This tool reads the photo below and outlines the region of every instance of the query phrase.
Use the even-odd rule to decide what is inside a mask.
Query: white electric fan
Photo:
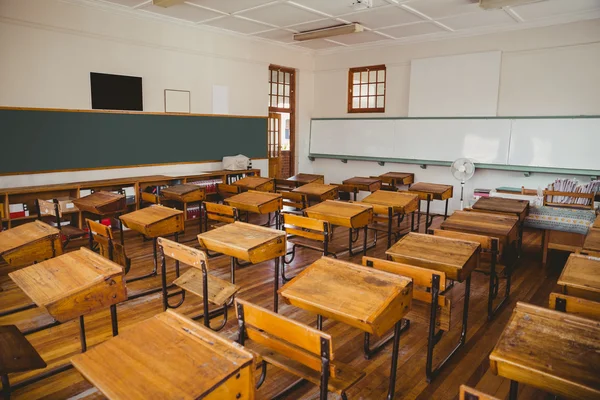
[[[460,208],[462,211],[464,202],[464,190],[465,182],[472,178],[474,174],[475,170],[474,163],[470,159],[464,158],[459,158],[453,162],[450,168],[452,174],[457,180],[461,181],[461,187]]]

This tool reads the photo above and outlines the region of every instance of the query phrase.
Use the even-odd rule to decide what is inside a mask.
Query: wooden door
[[[280,178],[281,158],[281,148],[280,144],[281,126],[281,115],[277,113],[269,113],[268,124],[268,149],[269,171],[269,178]]]

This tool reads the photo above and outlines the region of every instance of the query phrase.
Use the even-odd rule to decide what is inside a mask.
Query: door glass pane
[[[383,95],[385,90],[385,85],[383,83],[379,83],[378,85],[377,83],[377,95]]]
[[[285,73],[280,71],[279,74],[279,83],[284,83],[285,79],[285,75],[286,75]]]
[[[354,97],[352,100],[352,108],[359,108],[360,102],[360,98],[358,97]]]
[[[277,82],[277,71],[271,71],[271,82]]]
[[[285,85],[284,90],[284,94],[285,96],[289,96],[290,94],[290,87],[289,85]]]
[[[367,81],[368,83],[368,71],[367,73],[366,71],[361,73],[361,81],[366,83]]]
[[[283,94],[284,96],[284,86],[285,85],[282,84],[278,85],[278,95],[282,96]]]
[[[375,89],[376,89],[376,85],[374,84],[369,84],[369,94],[372,95],[376,94]]]
[[[377,81],[379,82],[383,82],[385,79],[385,71],[381,70],[382,71],[378,71],[378,76]]]
[[[285,108],[289,108],[290,106],[290,98],[288,97],[284,97],[284,106]]]
[[[361,96],[365,96],[368,95],[368,86],[367,84],[363,84],[362,86],[361,84]]]
[[[377,71],[370,71],[369,74],[369,82],[371,83],[375,83],[377,80]]]
[[[384,106],[384,97],[382,96],[377,96],[377,108],[383,108]]]
[[[290,84],[290,75],[292,74],[288,73],[285,73],[284,76],[284,81],[286,84]]]
[[[371,108],[375,108],[376,101],[376,97],[374,96],[369,96],[368,99],[368,107]]]
[[[356,84],[360,84],[360,74],[359,72],[355,72],[354,74],[353,72],[353,83]]]
[[[360,94],[360,85],[353,85],[353,96],[359,96]]]
[[[360,108],[367,108],[367,97],[361,97],[360,100]]]

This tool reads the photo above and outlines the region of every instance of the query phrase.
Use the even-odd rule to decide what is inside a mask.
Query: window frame
[[[384,113],[386,104],[387,78],[387,70],[385,64],[376,65],[350,68],[348,72],[348,92],[347,105],[348,113]],[[371,96],[369,92],[366,96],[361,96],[362,95],[355,96],[353,91],[354,85],[353,77],[354,73],[370,72],[371,71],[377,71],[375,72],[384,71],[384,77],[383,82],[377,81],[373,84],[377,85],[382,83],[384,85],[383,90],[383,96],[377,96],[377,89],[375,89],[375,94]],[[370,97],[375,97],[375,107],[360,108],[353,108],[353,100],[356,98],[361,98],[363,97],[367,97],[367,104]],[[383,107],[377,107],[377,97],[383,97]],[[367,80],[367,86],[369,83]],[[362,79],[361,81],[360,86],[362,83]]]

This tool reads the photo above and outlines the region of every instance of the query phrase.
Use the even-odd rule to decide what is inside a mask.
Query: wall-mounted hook
[[[349,161],[346,159],[341,159],[342,164],[343,163],[347,163]]]
[[[427,165],[425,164],[423,164],[421,165],[420,166],[421,169],[426,169],[427,167]]]
[[[385,162],[383,161],[378,161],[378,165],[383,166],[385,166]]]

